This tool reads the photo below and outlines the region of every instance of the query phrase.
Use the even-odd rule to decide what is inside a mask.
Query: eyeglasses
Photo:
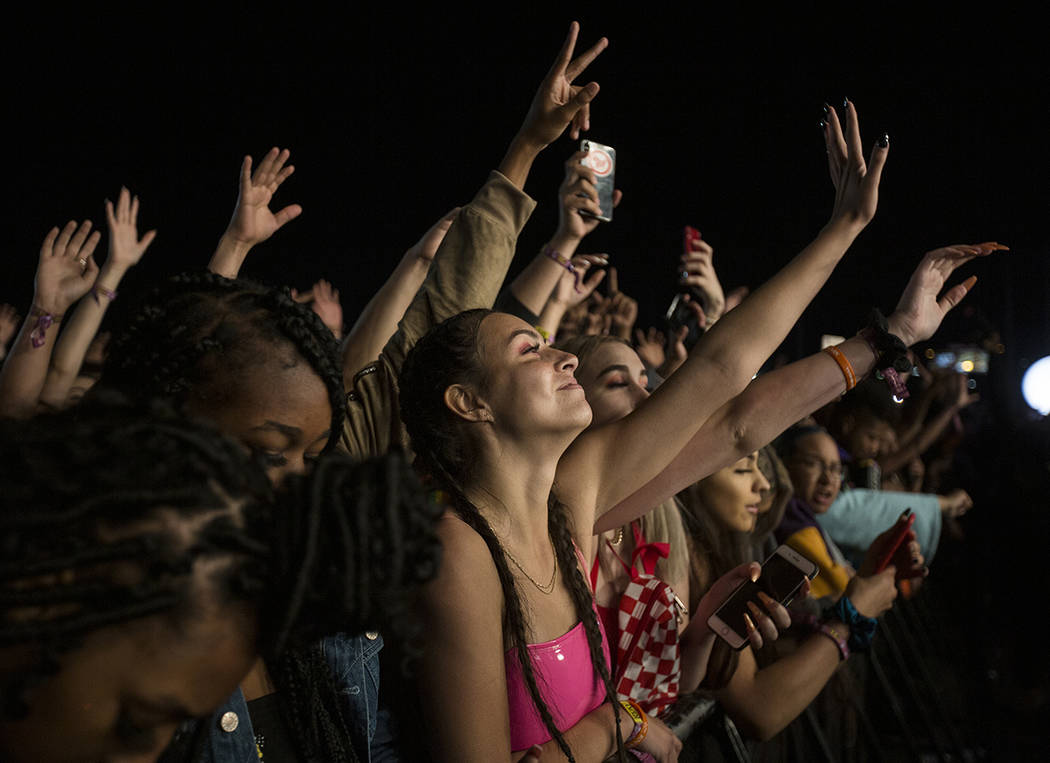
[[[798,465],[809,471],[819,471],[827,474],[834,479],[841,479],[844,472],[844,465],[840,462],[825,462],[821,459],[814,456],[802,455],[798,455],[795,460]]]

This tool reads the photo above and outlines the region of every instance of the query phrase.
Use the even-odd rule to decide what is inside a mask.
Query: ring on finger
[[[87,264],[87,259],[82,257],[77,260],[81,267],[86,268]]]

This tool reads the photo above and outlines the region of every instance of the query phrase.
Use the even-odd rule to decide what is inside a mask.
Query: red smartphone
[[[701,236],[699,231],[691,226],[684,226],[683,243],[683,253],[688,254],[693,252],[692,242],[700,240]]]
[[[886,549],[878,560],[875,570],[876,574],[881,572],[886,568],[899,547],[903,542],[915,521],[916,517],[909,507],[904,514],[907,516],[907,521],[902,524],[898,521],[896,530],[887,545]]]

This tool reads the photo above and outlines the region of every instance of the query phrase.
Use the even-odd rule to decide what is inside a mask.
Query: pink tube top
[[[592,666],[585,628],[582,621],[560,637],[548,642],[527,645],[528,654],[531,659],[539,690],[559,730],[566,731],[606,700],[605,688]],[[505,652],[505,664],[510,720],[511,749],[517,751],[524,750],[535,744],[543,744],[552,738],[533,703],[527,688],[515,650]],[[610,653],[604,627],[598,617],[606,666],[610,665]]]

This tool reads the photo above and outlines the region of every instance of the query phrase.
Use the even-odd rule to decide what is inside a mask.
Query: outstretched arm
[[[851,103],[846,105],[848,143],[842,136],[834,112],[827,132],[828,156],[836,186],[836,199],[831,219],[814,241],[742,304],[722,318],[698,341],[689,360],[630,415],[610,424],[590,430],[576,440],[559,465],[558,482],[581,490],[596,489],[597,495],[579,495],[578,506],[596,506],[597,518],[661,473],[720,407],[743,390],[765,360],[776,349],[848,248],[876,212],[879,177],[888,153],[888,140],[880,141],[873,148],[869,163],[863,159],[857,114]],[[641,506],[635,514],[618,513],[600,524],[605,529],[620,526],[649,508]],[[579,517],[578,527],[591,526],[586,517]]]
[[[846,388],[843,374],[835,360],[826,353],[821,352],[756,378],[744,391],[719,409],[664,471],[657,478],[627,499],[611,513],[617,516],[656,504],[702,478],[767,444],[795,422],[842,395]],[[932,336],[949,310],[960,302],[977,279],[972,277],[950,289],[939,297],[952,270],[976,257],[987,255],[1001,247],[996,243],[947,247],[927,253],[912,276],[896,309],[889,319],[889,330],[909,345]],[[866,341],[854,337],[838,346],[859,378],[872,369],[876,359]],[[750,299],[722,319],[727,320],[749,303]]]
[[[348,384],[356,372],[377,358],[386,343],[397,331],[397,326],[424,281],[438,251],[460,208],[456,207],[447,213],[426,231],[419,241],[406,251],[395,269],[380,289],[368,302],[348,334],[342,350],[344,379]]]
[[[28,418],[35,412],[47,372],[59,324],[69,308],[91,288],[99,271],[92,258],[92,254],[99,240],[99,232],[91,232],[92,223],[85,221],[78,226],[73,220],[60,231],[56,226],[47,234],[40,251],[33,302],[17,338],[0,371],[0,417]]]
[[[128,269],[138,263],[157,234],[153,229],[139,239],[137,231],[138,197],[131,195],[127,188],[121,188],[116,206],[107,199],[105,206],[109,237],[109,253],[92,289],[92,298],[80,300],[72,317],[67,323],[57,344],[39,401],[50,408],[61,408],[66,405],[72,385],[79,373],[89,348],[100,326],[111,301],[116,297],[119,285]]]
[[[252,247],[270,237],[285,224],[301,214],[303,208],[297,204],[287,205],[275,214],[268,207],[278,188],[294,171],[294,165],[284,166],[290,155],[289,149],[280,150],[275,146],[265,156],[256,170],[252,173],[252,157],[246,154],[242,162],[238,196],[233,215],[230,222],[209,262],[208,269],[227,278],[236,278],[243,263]]]

